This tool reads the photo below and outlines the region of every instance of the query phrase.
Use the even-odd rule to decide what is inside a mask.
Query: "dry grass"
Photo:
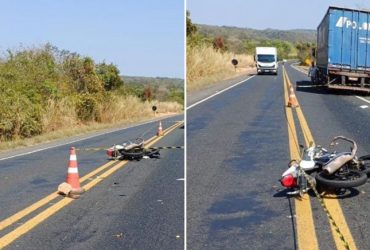
[[[100,105],[101,115],[101,122],[106,123],[125,121],[132,121],[142,117],[152,117],[154,114],[152,110],[152,106],[156,104],[158,113],[162,114],[173,113],[178,113],[182,111],[182,106],[175,102],[143,102],[138,98],[134,96],[121,97],[119,96],[112,96],[111,103],[108,105]]]
[[[122,97],[113,95],[111,99],[111,105],[100,104],[99,108],[101,112],[101,122],[92,122],[84,123],[78,122],[77,116],[70,99],[63,99],[58,102],[50,100],[47,107],[47,111],[42,120],[45,133],[41,135],[23,139],[18,139],[11,141],[2,141],[0,144],[0,150],[4,150],[33,145],[48,142],[57,139],[80,135],[108,128],[112,128],[152,119],[158,117],[181,113],[183,110],[183,106],[175,102],[142,102],[139,98],[132,96]],[[155,115],[152,110],[153,105],[157,105],[157,111]]]
[[[254,67],[254,63],[253,56],[244,54],[238,55],[228,52],[224,52],[222,53],[213,49],[212,47],[208,46],[201,46],[197,47],[187,47],[187,90],[199,89],[205,86],[215,82],[236,76],[240,74],[243,68],[250,68]],[[234,67],[231,63],[232,58],[236,58],[239,62],[237,71],[235,71]]]
[[[77,115],[71,100],[67,98],[63,98],[58,102],[52,99],[49,100],[46,109],[46,111],[42,118],[42,122],[45,133],[58,130],[62,128],[69,127],[73,127],[79,124],[76,119]]]

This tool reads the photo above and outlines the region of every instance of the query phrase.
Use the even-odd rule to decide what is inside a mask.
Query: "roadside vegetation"
[[[236,54],[226,51],[222,52],[218,50],[215,50],[212,46],[204,45],[187,48],[187,88],[190,90],[199,89],[208,84],[212,83],[238,75],[240,75],[246,69],[254,67],[254,61],[252,56],[244,54],[234,55]],[[234,58],[238,60],[238,67],[235,69],[231,62]]]
[[[2,143],[41,135],[49,133],[55,134],[60,133],[77,130],[85,131],[92,127],[110,126],[115,123],[132,122],[155,116],[151,109],[152,105],[158,105],[158,113],[174,113],[183,111],[183,87],[174,86],[160,95],[152,85],[148,84],[133,87],[125,83],[115,65],[104,62],[96,64],[91,58],[57,48],[48,44],[37,48],[21,48],[15,51],[9,50],[0,60],[0,139]]]
[[[247,28],[243,28],[223,26],[217,26],[197,24],[196,27],[199,34],[204,37],[222,37],[226,44],[229,50],[235,53],[241,53],[254,54],[255,47],[260,46],[272,46],[277,48],[278,52],[279,60],[286,59],[298,59],[304,64],[306,59],[310,59],[311,55],[311,48],[316,47],[316,30],[310,30],[299,29],[291,30],[278,30],[272,29],[258,30]]]
[[[254,66],[253,56],[242,53],[235,53],[229,50],[222,37],[207,37],[199,33],[196,25],[193,24],[190,18],[190,13],[187,12],[187,60],[187,90],[192,90],[199,89],[209,84],[239,75]],[[238,64],[236,69],[231,63],[232,59],[238,59]]]
[[[206,25],[196,24],[192,23],[189,12],[187,12],[187,17],[186,21],[187,29],[187,86],[188,90],[198,89],[208,84],[238,75],[245,69],[254,67],[254,56],[256,47],[277,47],[279,60],[286,59],[298,59],[302,65],[311,65],[311,50],[315,47],[316,39],[316,32],[313,30],[292,30],[286,31],[269,29],[263,30],[257,30],[245,28]],[[230,61],[235,58],[239,63],[236,71]]]

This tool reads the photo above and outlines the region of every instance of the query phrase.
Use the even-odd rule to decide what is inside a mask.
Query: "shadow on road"
[[[282,190],[281,190],[274,194],[273,197],[276,198],[286,197],[288,198],[292,196],[288,195],[288,192],[292,191],[288,189],[284,189]]]
[[[324,190],[320,189],[318,189],[318,191],[324,199],[345,199],[354,197],[360,194],[360,193],[357,189],[353,188],[343,189],[334,190],[328,189]],[[285,189],[280,191],[273,195],[274,199],[275,198],[287,197],[285,198],[295,197],[299,199],[299,195],[295,196],[288,195],[287,193],[293,190]],[[311,190],[307,193],[310,197],[314,198],[316,197],[315,193]]]
[[[296,91],[309,93],[325,95],[329,95],[348,96],[358,95],[361,96],[369,96],[369,93],[358,91],[351,90],[335,89],[330,89],[324,85],[314,85],[309,81],[297,81],[296,84]]]
[[[272,196],[275,198],[279,198],[283,197],[287,198],[288,202],[289,210],[290,214],[289,218],[290,217],[292,229],[293,240],[294,242],[294,247],[291,249],[297,250],[297,239],[295,225],[295,214],[293,211],[292,200],[292,196],[289,196],[287,193],[292,190],[285,189],[280,191],[279,191]]]
[[[353,188],[348,188],[346,189],[328,190],[321,192],[321,196],[326,199],[343,199],[352,198],[358,196],[360,193],[357,189]],[[316,196],[314,192],[311,189],[309,193],[309,194],[311,197],[315,197]]]

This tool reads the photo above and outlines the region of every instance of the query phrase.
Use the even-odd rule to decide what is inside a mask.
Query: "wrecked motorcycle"
[[[332,139],[330,146],[338,145],[337,141],[342,140],[351,143],[351,152],[331,152],[320,146],[312,146],[303,150],[301,159],[300,161],[292,160],[289,164],[289,168],[282,174],[282,178],[280,180],[282,186],[293,189],[293,191],[287,193],[290,195],[306,193],[313,185],[323,187],[337,189],[350,188],[362,185],[367,181],[367,175],[370,175],[370,155],[366,155],[361,157],[356,156],[357,150],[357,146],[356,142],[343,136],[338,136]]]
[[[122,144],[118,145],[114,145],[110,148],[106,152],[109,157],[113,159],[120,160],[139,160],[143,158],[159,158],[160,156],[159,149],[155,149],[151,148],[148,149],[144,148],[144,141],[142,138],[138,138],[133,141],[127,141]]]

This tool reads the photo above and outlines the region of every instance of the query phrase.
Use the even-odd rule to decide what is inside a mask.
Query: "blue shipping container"
[[[370,71],[370,12],[361,10],[356,10],[344,8],[333,7],[329,7],[328,11],[317,29],[317,55],[316,62],[318,67],[324,69],[334,68],[346,71],[353,71],[357,72]]]

